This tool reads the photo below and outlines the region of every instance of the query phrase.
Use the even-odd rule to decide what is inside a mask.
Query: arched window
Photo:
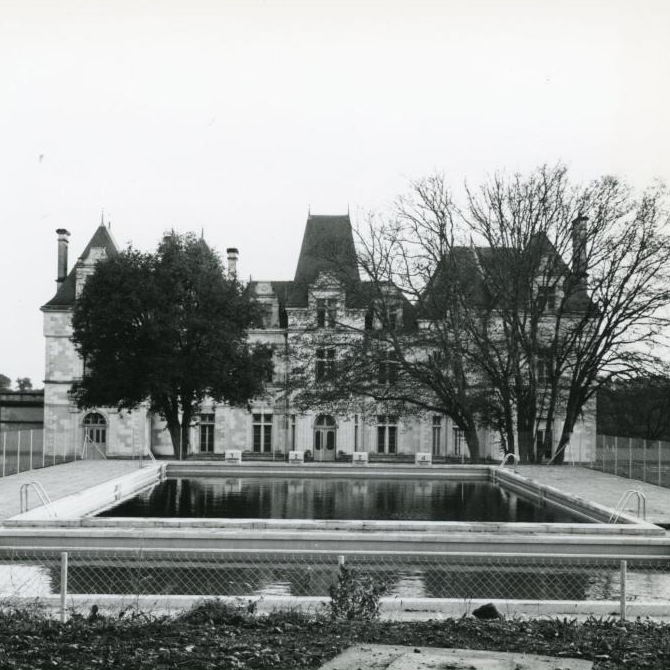
[[[106,445],[106,434],[107,422],[103,415],[97,412],[93,412],[86,415],[83,420],[84,434],[84,439],[99,445]]]

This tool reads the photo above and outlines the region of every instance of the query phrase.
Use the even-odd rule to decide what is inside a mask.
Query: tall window
[[[464,432],[461,428],[453,427],[453,435],[454,455],[459,456],[463,455],[463,447],[465,440]]]
[[[397,450],[397,417],[392,415],[377,415],[377,452],[382,453],[395,454]]]
[[[104,416],[97,412],[93,412],[86,415],[83,421],[84,432],[85,440],[100,445],[106,444],[106,430],[107,424]]]
[[[384,385],[391,385],[396,383],[398,375],[398,362],[396,352],[389,352],[385,360],[380,361],[378,369],[378,383]]]
[[[555,286],[540,286],[538,289],[538,305],[540,310],[555,311],[556,307],[556,291]]]
[[[442,415],[434,415],[432,421],[432,451],[433,455],[439,455],[440,453],[441,438],[442,424]]]
[[[317,327],[322,328],[326,327],[331,328],[335,327],[337,312],[337,299],[317,299]]]
[[[358,452],[359,440],[359,415],[355,413],[354,418],[354,452]]]
[[[208,452],[210,453],[214,451],[214,433],[215,417],[214,413],[207,413],[205,414],[200,414],[200,452]]]
[[[267,383],[272,383],[275,379],[275,364],[274,349],[271,349],[270,354],[270,359],[268,369],[265,371],[264,380]]]
[[[320,348],[316,350],[316,381],[324,381],[333,377],[335,370],[335,349],[328,349]]]
[[[539,384],[546,384],[550,381],[551,375],[551,357],[547,354],[542,354],[537,356],[536,365],[536,379]]]
[[[270,413],[255,413],[253,416],[253,452],[272,452],[272,427],[273,415]]]

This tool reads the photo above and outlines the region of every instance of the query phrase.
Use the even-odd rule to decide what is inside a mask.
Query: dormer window
[[[390,305],[387,310],[387,316],[388,330],[393,331],[400,327],[401,323],[401,310],[400,306],[396,304],[397,305]]]
[[[317,299],[317,327],[322,328],[335,328],[337,310],[337,299]]]
[[[554,286],[542,286],[538,288],[538,306],[541,311],[554,311],[556,308],[556,290]]]
[[[273,326],[273,307],[272,303],[261,303],[262,324],[264,328],[269,328]]]

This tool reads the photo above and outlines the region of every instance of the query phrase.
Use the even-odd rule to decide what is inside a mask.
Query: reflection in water
[[[256,478],[181,478],[169,479],[100,515],[118,517],[245,518],[452,521],[527,522],[580,522],[579,518],[547,505],[540,505],[488,482],[458,482],[442,480],[354,479]]]

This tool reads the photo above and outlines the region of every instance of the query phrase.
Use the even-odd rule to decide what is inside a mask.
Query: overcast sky
[[[307,213],[356,213],[386,206],[413,179],[441,170],[456,185],[499,169],[526,171],[542,163],[565,162],[579,181],[614,172],[642,187],[656,176],[670,182],[670,3],[666,0],[462,0],[355,0],[289,2],[282,0],[109,0],[0,0],[0,374],[30,377],[40,387],[45,370],[41,307],[55,292],[57,227],[70,229],[70,266],[81,252],[105,213],[117,242],[150,250],[166,228],[200,231],[223,253],[228,245],[240,248],[240,274],[258,279],[292,279]]]

